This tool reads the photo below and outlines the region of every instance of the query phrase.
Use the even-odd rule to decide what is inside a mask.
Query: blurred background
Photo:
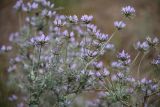
[[[94,16],[94,22],[102,31],[102,32],[110,34],[112,33],[114,28],[113,23],[116,20],[122,20],[124,19],[122,15],[121,14],[121,7],[128,5],[135,7],[136,11],[136,17],[132,20],[125,20],[127,24],[127,27],[122,31],[116,34],[116,35],[113,42],[116,44],[117,49],[119,49],[119,51],[123,49],[127,50],[133,57],[136,55],[136,51],[134,49],[133,44],[138,40],[142,40],[147,36],[155,36],[160,37],[160,4],[160,0],[50,0],[54,2],[56,7],[64,7],[64,9],[57,11],[60,13],[67,15],[73,15],[75,14],[79,16],[86,14],[89,14]],[[16,0],[0,0],[0,48],[4,43],[5,45],[9,44],[8,39],[9,35],[13,32],[17,32],[19,28],[18,23],[18,17],[16,13],[13,8],[14,3],[15,4]],[[8,95],[13,92],[14,92],[14,89],[11,89],[6,86],[7,76],[7,71],[6,73],[7,68],[8,56],[2,55],[0,55],[0,107],[12,107],[8,101]],[[141,68],[144,72],[147,68],[147,70],[151,71],[151,72],[147,72],[146,75],[149,75],[152,71],[153,70],[150,70],[150,66],[146,66],[149,64],[149,60],[157,54],[158,53],[152,53],[147,56],[146,56],[148,60],[147,60],[142,64],[145,65]],[[153,75],[158,75],[156,76],[160,77],[159,75],[153,73]]]

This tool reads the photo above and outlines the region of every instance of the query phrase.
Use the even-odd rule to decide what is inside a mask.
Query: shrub
[[[12,34],[9,39],[13,44],[13,49],[16,48],[16,57],[10,59],[10,64],[8,71],[10,74],[10,79],[9,83],[12,85],[16,85],[18,91],[19,89],[24,96],[17,96],[14,94],[8,97],[10,101],[16,101],[21,102],[16,106],[21,107],[25,106],[34,107],[48,106],[61,107],[68,107],[73,106],[73,102],[77,99],[77,96],[87,92],[94,92],[97,96],[95,99],[86,101],[86,106],[91,107],[95,106],[99,107],[116,106],[118,107],[122,105],[132,107],[141,106],[146,107],[154,104],[149,103],[150,98],[154,96],[159,96],[160,89],[159,85],[159,81],[153,79],[142,77],[140,75],[140,70],[141,64],[146,55],[154,48],[158,48],[159,44],[159,40],[157,37],[153,38],[149,37],[143,42],[138,42],[134,45],[138,53],[131,61],[131,56],[124,50],[116,55],[117,61],[111,61],[112,64],[106,65],[102,59],[105,54],[110,51],[114,53],[115,47],[111,40],[119,31],[126,27],[126,23],[123,21],[114,21],[115,31],[111,34],[106,34],[101,32],[96,25],[92,24],[93,16],[91,15],[83,15],[80,19],[75,15],[71,16],[67,16],[59,14],[55,11],[59,8],[55,8],[52,2],[45,0],[34,0],[30,2],[25,2],[22,0],[18,0],[14,7],[18,12],[26,14],[25,22],[23,26],[21,26],[20,31]],[[132,19],[135,15],[135,9],[130,6],[122,7],[121,13],[128,19]],[[160,63],[159,56],[153,59],[152,63],[155,67],[153,68],[159,69]],[[12,50],[12,46],[1,46],[1,53],[6,53]],[[136,61],[140,56],[141,53],[142,55],[140,62]],[[136,62],[138,63],[138,66],[133,68]],[[136,75],[131,72],[135,71]],[[19,97],[22,97],[19,101]]]

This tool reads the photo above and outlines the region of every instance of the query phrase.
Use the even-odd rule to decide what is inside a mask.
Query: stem
[[[67,70],[67,62],[68,50],[68,44],[69,46],[68,42],[69,42],[67,37],[66,43],[65,46],[66,44],[65,49],[65,57],[64,62],[65,60],[65,66],[66,68],[65,69]]]
[[[128,104],[128,103],[121,100],[119,101],[124,105],[128,107],[130,107],[132,106]]]
[[[132,65],[133,65],[137,59],[140,54],[140,52],[138,52],[136,56],[132,62],[131,66]]]
[[[147,103],[148,99],[147,90],[145,91],[145,95],[143,99],[142,106],[143,107],[147,107],[148,106]]]
[[[100,53],[104,50],[105,46],[109,41],[110,43],[110,41],[114,36],[116,32],[117,31],[113,32],[109,39],[103,44],[101,49],[99,53]],[[89,63],[87,63],[84,70],[86,70],[91,63],[97,59],[100,55],[100,54],[96,56],[96,57],[89,61]]]
[[[21,28],[22,21],[21,20],[21,13],[18,13],[19,21],[19,28]]]
[[[144,58],[146,54],[143,54],[143,55],[138,66],[137,78],[138,77],[139,79],[140,73],[140,68],[142,61]]]
[[[40,60],[42,48],[42,46],[40,46],[39,51],[38,61],[38,65],[37,68],[39,68]]]

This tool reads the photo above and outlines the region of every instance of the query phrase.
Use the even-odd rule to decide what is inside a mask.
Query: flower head
[[[18,99],[18,97],[14,94],[12,95],[8,98],[10,101],[14,101]]]
[[[127,52],[126,54],[124,50],[122,52],[118,53],[118,56],[117,54],[118,59],[122,60],[123,61],[124,61],[130,58],[130,56]]]
[[[14,6],[15,9],[18,10],[20,9],[23,4],[23,0],[18,0]]]
[[[108,43],[105,45],[105,49],[108,50],[114,50],[115,47],[114,44]]]
[[[56,14],[56,12],[54,11],[49,10],[45,9],[43,9],[41,13],[42,16],[49,17],[50,18]]]
[[[126,26],[126,24],[122,21],[116,21],[115,20],[114,25],[118,30],[120,30]]]
[[[87,24],[87,28],[89,29],[86,29],[90,32],[94,33],[99,32],[97,30],[97,26],[96,26],[93,24]]]
[[[35,45],[39,45],[42,46],[46,44],[49,40],[49,37],[44,35],[43,33],[39,36],[38,36],[31,38],[31,42]]]
[[[55,19],[53,23],[58,27],[61,27],[65,25],[67,23],[64,22],[60,19]]]
[[[87,16],[89,15],[84,15],[81,17],[81,21],[87,24],[91,22],[93,20],[93,16],[91,15]]]
[[[142,52],[148,51],[150,47],[149,46],[148,42],[146,41],[142,42],[142,43],[139,41],[138,41],[135,46],[135,50],[136,49],[140,51],[144,51]]]
[[[7,52],[13,49],[12,48],[11,46],[7,46],[3,45],[0,49],[0,53]]]
[[[158,65],[156,66],[160,65],[160,55],[158,55],[158,57],[154,59],[153,59],[151,63],[154,65]]]
[[[146,40],[148,43],[148,45],[154,47],[158,45],[159,43],[159,39],[156,37],[152,39],[153,38],[147,37]]]
[[[105,34],[98,32],[96,34],[97,39],[101,41],[106,41],[108,38],[108,34]]]
[[[127,7],[123,7],[121,11],[122,11],[122,15],[123,14],[127,17],[129,17],[135,14],[135,9],[134,8],[130,6],[125,6]]]
[[[114,61],[116,62],[112,62],[111,65],[114,69],[115,68],[120,69],[118,68],[123,68],[123,67],[122,63],[118,62]]]
[[[68,17],[68,18],[71,23],[77,23],[78,21],[78,17],[75,15],[71,16]]]

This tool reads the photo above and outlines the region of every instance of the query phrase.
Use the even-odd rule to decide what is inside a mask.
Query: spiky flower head
[[[135,9],[131,6],[127,6],[123,7],[121,11],[123,15],[124,14],[127,18],[129,18],[135,14]]]
[[[31,40],[31,44],[32,43],[37,46],[42,46],[48,43],[49,39],[49,37],[44,35],[43,33],[41,34],[39,35],[41,36],[38,36],[31,38],[30,42]]]
[[[119,30],[123,29],[126,25],[123,21],[115,21],[114,24],[115,27]]]
[[[93,16],[91,15],[84,15],[81,17],[81,21],[87,24],[88,24],[93,20]]]

